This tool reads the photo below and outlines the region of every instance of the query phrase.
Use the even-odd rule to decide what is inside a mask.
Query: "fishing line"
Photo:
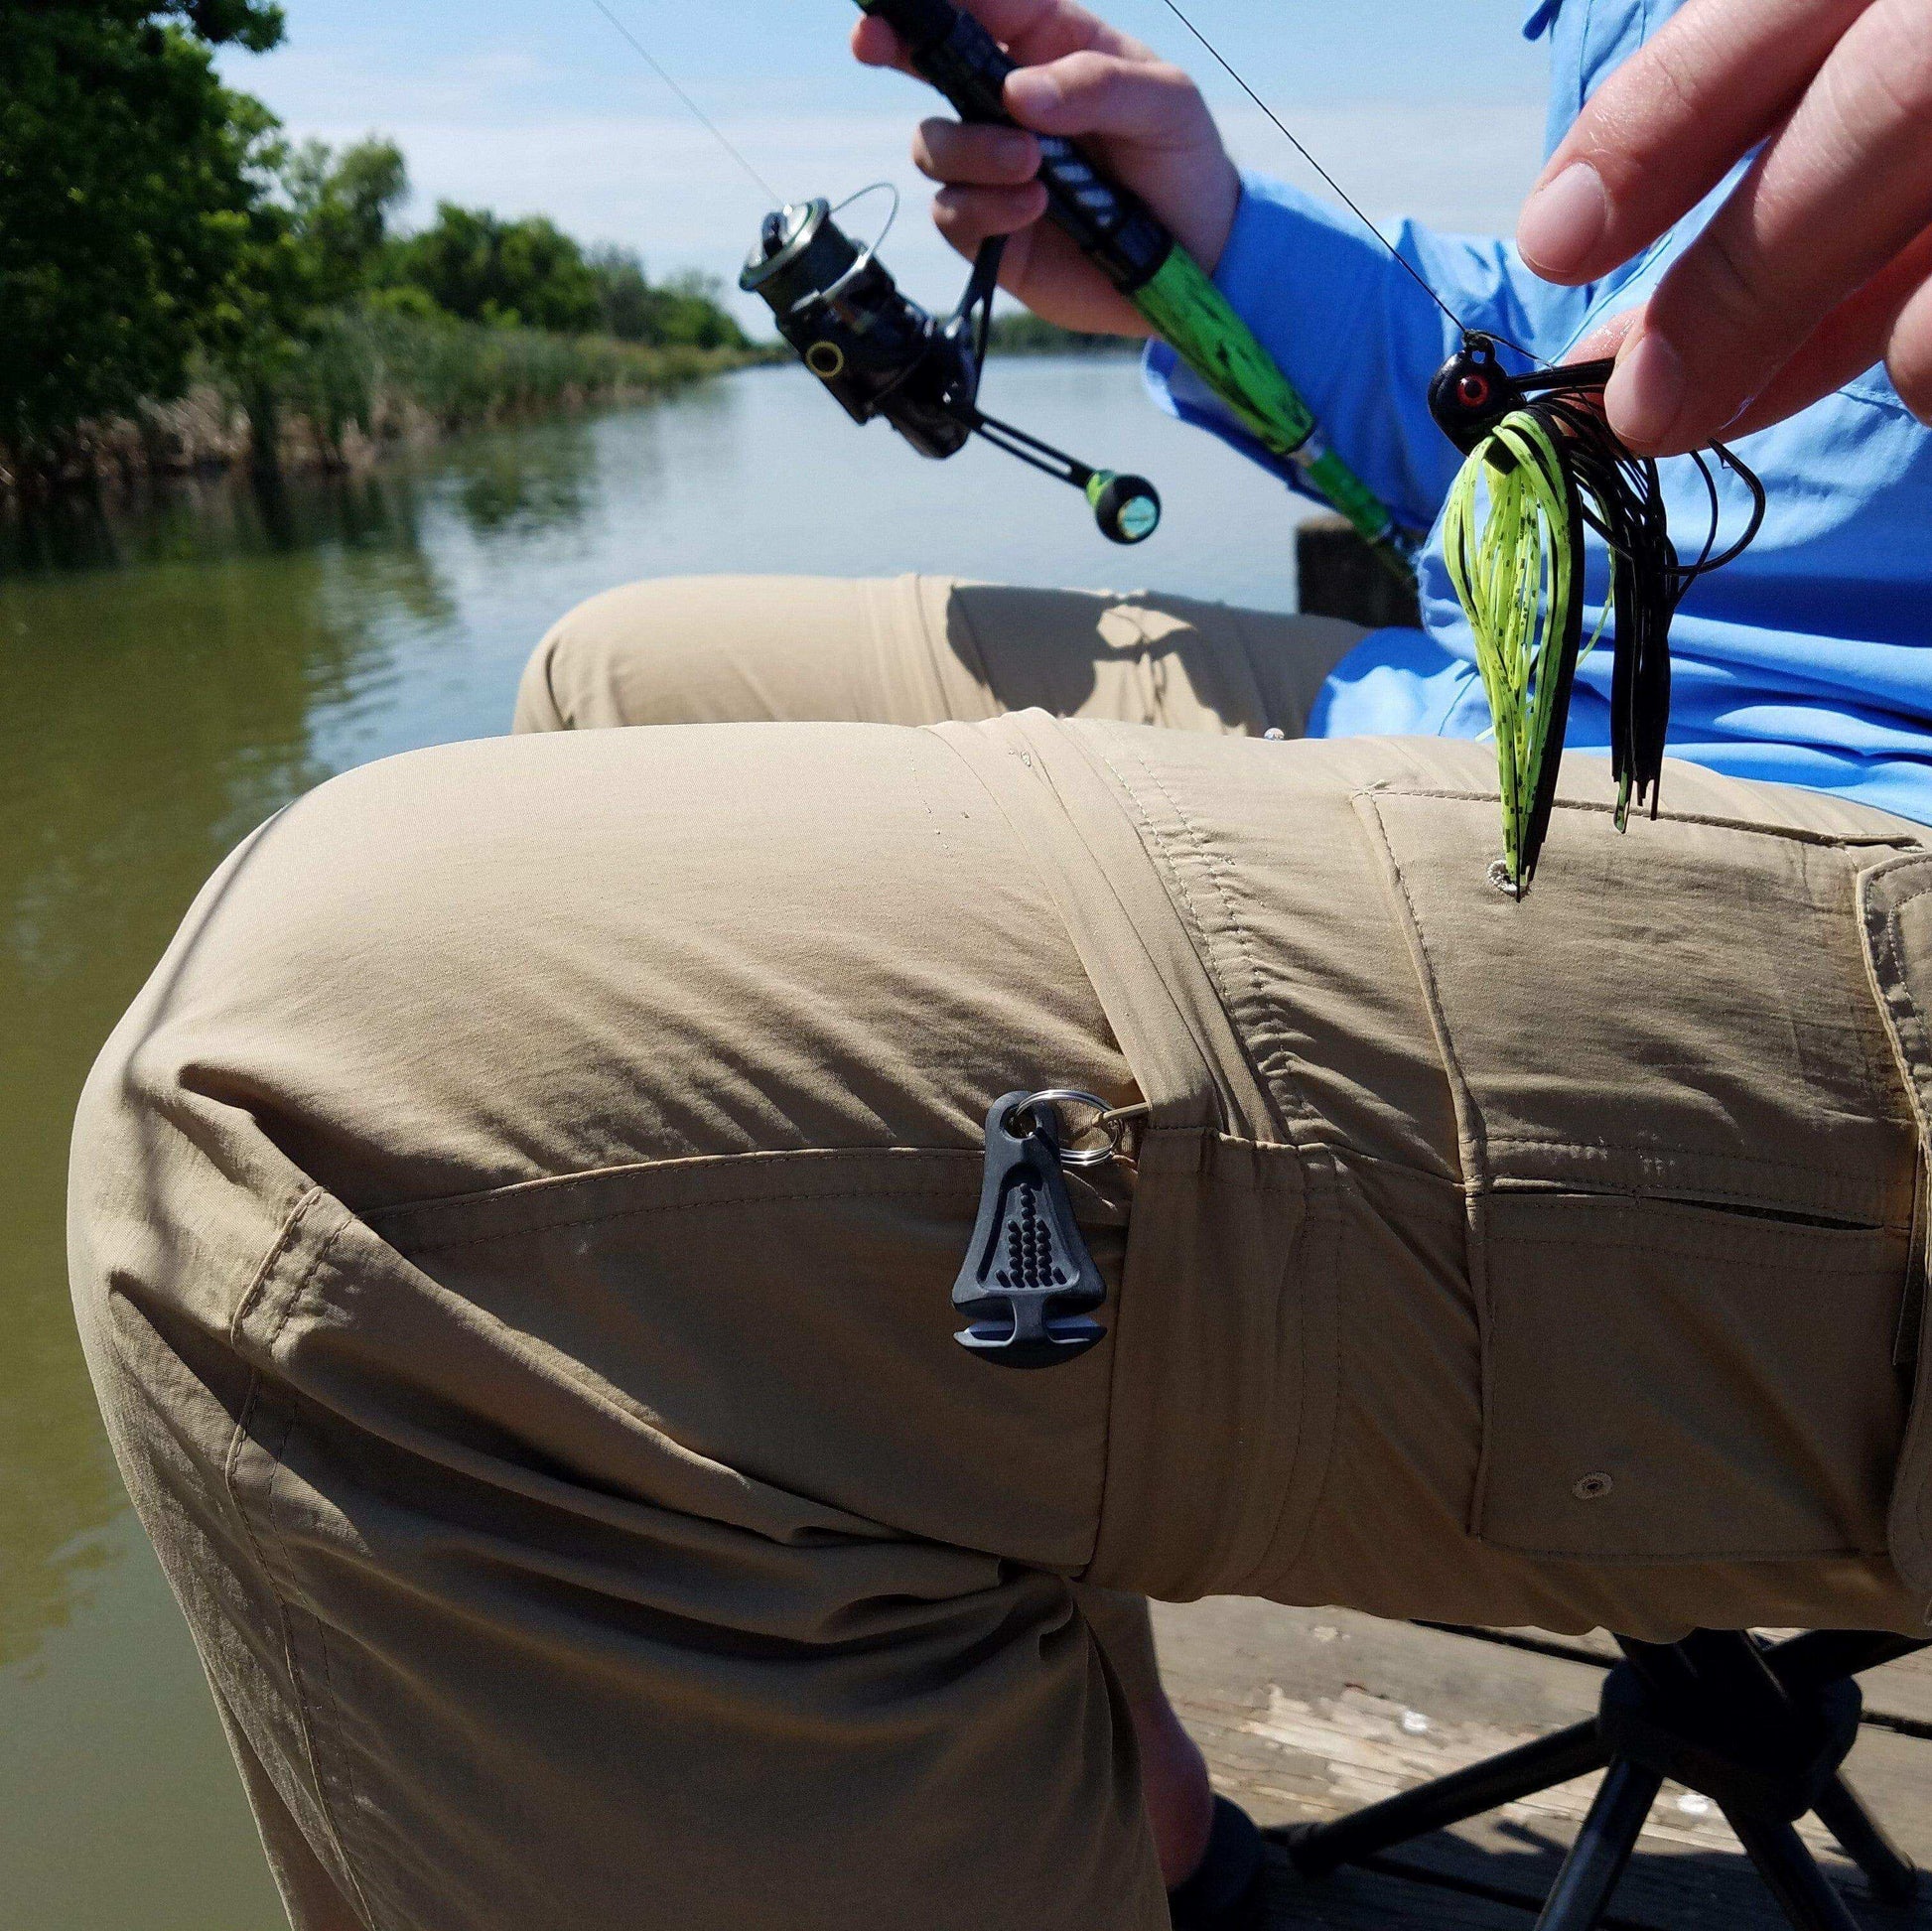
[[[1174,0],[1161,0],[1166,7],[1247,96],[1363,226],[1462,334],[1469,334],[1467,326],[1423,274],[1385,236],[1361,207],[1347,192]],[[1542,365],[1540,358],[1492,329],[1485,332],[1532,362]]]
[[[605,0],[590,0],[592,4],[643,60],[758,188],[767,203],[779,203],[784,199],[731,140]]]

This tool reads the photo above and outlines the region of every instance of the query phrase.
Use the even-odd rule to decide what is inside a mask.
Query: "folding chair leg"
[[[1289,1858],[1304,1876],[1320,1877],[1400,1844],[1429,1834],[1602,1767],[1609,1754],[1592,1720],[1328,1824],[1303,1828],[1289,1836]]]
[[[1911,1903],[1917,1894],[1919,1870],[1899,1849],[1843,1777],[1835,1777],[1816,1807],[1816,1814],[1864,1873],[1874,1895],[1885,1904],[1902,1907]]]
[[[1792,1924],[1800,1931],[1860,1931],[1856,1917],[1807,1850],[1793,1825],[1728,1814],[1729,1821],[1758,1870]]]
[[[1640,1834],[1662,1787],[1662,1777],[1623,1758],[1610,1765],[1537,1922],[1537,1931],[1595,1931],[1627,1866]]]

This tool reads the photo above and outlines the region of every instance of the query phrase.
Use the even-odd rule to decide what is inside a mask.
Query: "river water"
[[[750,371],[660,405],[478,436],[352,479],[291,483],[273,493],[228,480],[0,523],[0,775],[9,834],[0,850],[0,1921],[30,1931],[271,1931],[284,1923],[185,1630],[122,1496],[73,1339],[65,1284],[62,1193],[69,1117],[90,1059],[208,871],[263,816],[335,771],[384,755],[505,729],[521,662],[549,622],[583,597],[638,576],[714,571],[943,572],[1012,581],[1157,588],[1292,609],[1294,503],[1239,458],[1155,414],[1129,361],[1031,361],[995,369],[988,406],[1092,461],[1153,476],[1169,499],[1168,526],[1132,557],[1101,542],[1078,495],[979,449],[944,467],[922,463],[881,427],[861,435],[794,369]]]

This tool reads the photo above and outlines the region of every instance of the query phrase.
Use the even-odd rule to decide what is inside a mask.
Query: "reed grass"
[[[355,436],[379,443],[427,426],[441,433],[600,401],[652,397],[760,358],[761,351],[642,345],[600,337],[562,336],[520,327],[491,326],[362,307],[330,316],[269,377],[267,396],[238,394],[263,437],[263,402],[274,412],[277,443],[286,442],[290,430],[305,431],[325,454],[341,454]]]

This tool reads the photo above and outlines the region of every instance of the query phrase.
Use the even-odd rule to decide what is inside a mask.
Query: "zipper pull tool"
[[[1106,1329],[1087,1316],[1105,1305],[1108,1290],[1075,1222],[1062,1165],[1098,1165],[1118,1154],[1121,1129],[1110,1125],[1109,1146],[1099,1154],[1063,1154],[1055,1103],[1063,1097],[1106,1115],[1105,1104],[1086,1095],[1009,1093],[993,1106],[986,1127],[987,1158],[979,1212],[967,1258],[954,1287],[953,1306],[970,1323],[954,1338],[990,1364],[1025,1370],[1052,1368],[1077,1359],[1104,1338]]]

